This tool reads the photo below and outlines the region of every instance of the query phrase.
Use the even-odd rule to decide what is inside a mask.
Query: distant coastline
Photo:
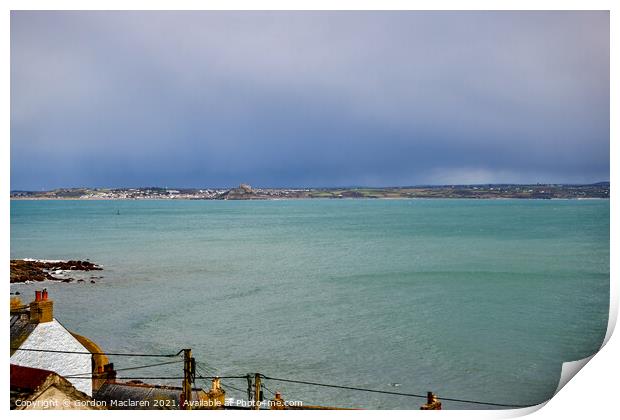
[[[270,200],[293,199],[345,199],[349,198],[366,199],[454,198],[493,199],[608,199],[610,192],[610,182],[601,182],[592,184],[504,184],[386,187],[375,188],[369,187],[335,188],[254,188],[244,183],[237,187],[228,189],[197,189],[148,187],[142,188],[64,188],[47,191],[11,191],[10,199],[15,200]]]

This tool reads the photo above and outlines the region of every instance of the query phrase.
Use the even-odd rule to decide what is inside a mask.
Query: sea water
[[[216,201],[11,201],[11,258],[86,259],[104,266],[94,283],[11,284],[26,302],[43,286],[49,290],[57,319],[69,329],[92,339],[108,352],[170,353],[190,347],[199,363],[199,375],[235,376],[258,372],[268,376],[423,395],[429,390],[443,397],[512,404],[536,404],[551,397],[557,386],[563,362],[587,357],[598,350],[606,333],[609,305],[609,201],[605,200],[368,200]],[[418,409],[424,399],[264,380],[267,391],[281,391],[285,399],[330,406],[387,409]],[[182,363],[138,370],[119,371],[119,377],[182,376]],[[244,398],[247,385],[245,379],[222,380],[229,397]],[[109,357],[117,369],[156,363],[157,359]],[[483,409],[491,406],[443,401],[444,408]],[[149,382],[180,384],[177,380],[143,380]],[[198,386],[209,387],[208,381],[198,380]]]

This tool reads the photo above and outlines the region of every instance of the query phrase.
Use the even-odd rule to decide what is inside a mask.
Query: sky
[[[609,12],[385,12],[251,12],[241,11],[129,12],[11,11],[11,190],[44,190],[63,187],[231,187],[241,183],[264,187],[402,186],[436,184],[507,183],[587,183],[609,180],[610,154]]]

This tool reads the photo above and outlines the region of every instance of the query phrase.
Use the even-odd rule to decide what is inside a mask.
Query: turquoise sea
[[[303,200],[299,201],[11,201],[11,258],[88,259],[105,267],[96,283],[45,283],[55,304],[55,317],[68,328],[92,339],[108,352],[168,353],[191,347],[204,372],[235,376],[256,372],[275,377],[419,394],[429,391],[445,397],[517,404],[540,403],[554,394],[563,362],[587,357],[599,349],[606,331],[609,305],[609,200]],[[280,390],[286,399],[342,407],[419,409],[422,399],[265,381],[268,390]],[[119,376],[173,376],[182,374],[182,364],[119,372]],[[230,396],[242,398],[247,385],[244,379],[223,380]],[[118,368],[154,363],[153,359],[110,357]],[[28,301],[40,284],[11,285]],[[493,407],[444,401],[444,408],[481,409]]]

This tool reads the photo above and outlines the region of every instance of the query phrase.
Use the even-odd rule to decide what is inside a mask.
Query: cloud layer
[[[609,13],[602,12],[11,12],[11,189],[47,189],[62,186],[166,186],[189,187],[229,186],[244,182],[262,186],[400,185],[483,182],[592,182],[609,179]]]

